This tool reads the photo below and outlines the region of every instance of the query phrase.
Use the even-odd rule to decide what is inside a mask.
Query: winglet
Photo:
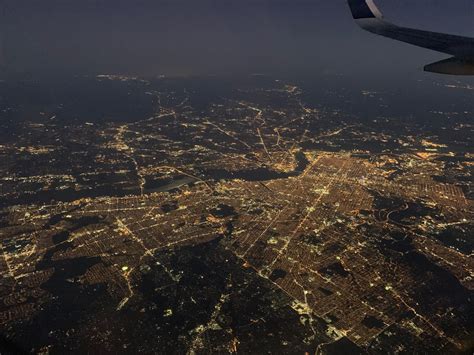
[[[354,20],[363,19],[382,19],[383,15],[372,0],[347,0],[353,16]]]

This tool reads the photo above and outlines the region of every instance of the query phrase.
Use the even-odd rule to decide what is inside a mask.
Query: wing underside
[[[452,55],[458,58],[462,58],[468,60],[474,60],[474,38],[420,30],[402,27],[392,24],[384,20],[382,15],[375,5],[372,0],[348,0],[353,16],[357,23],[364,29],[370,32],[396,40],[432,50]]]

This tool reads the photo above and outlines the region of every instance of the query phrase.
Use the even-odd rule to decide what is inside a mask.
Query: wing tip
[[[362,19],[366,19],[383,18],[382,14],[377,7],[373,1],[374,0],[347,0],[352,13],[352,15],[355,20]]]

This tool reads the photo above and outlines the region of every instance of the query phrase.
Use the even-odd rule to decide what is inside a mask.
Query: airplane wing
[[[348,0],[349,5],[355,20],[363,29],[376,34],[421,47],[455,56],[457,60],[463,60],[474,61],[474,38],[446,34],[420,30],[402,27],[395,25],[384,20],[382,14],[372,0]]]

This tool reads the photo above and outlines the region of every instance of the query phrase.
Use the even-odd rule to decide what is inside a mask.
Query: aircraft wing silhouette
[[[460,75],[474,75],[474,38],[460,36],[401,27],[393,24],[384,20],[383,15],[372,0],[347,0],[354,19],[359,26],[366,30],[375,34],[411,44],[417,46],[444,53],[454,56],[442,61],[425,66],[425,71],[429,71],[438,73]]]

